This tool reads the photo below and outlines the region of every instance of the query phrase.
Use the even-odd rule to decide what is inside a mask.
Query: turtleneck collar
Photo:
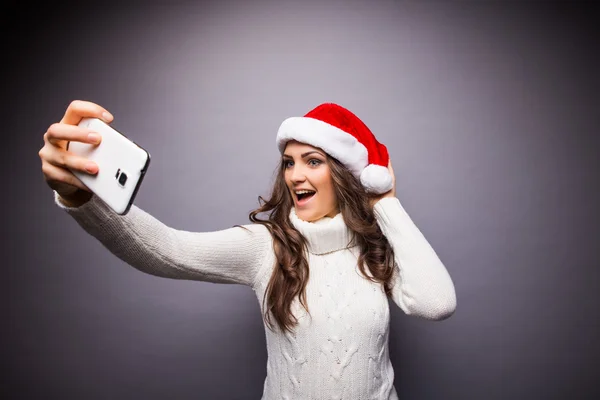
[[[318,255],[326,254],[348,248],[353,235],[352,231],[346,225],[341,212],[334,217],[324,217],[314,222],[309,222],[302,220],[296,215],[295,208],[292,206],[289,216],[290,220],[293,225],[308,241],[308,249],[310,253]]]

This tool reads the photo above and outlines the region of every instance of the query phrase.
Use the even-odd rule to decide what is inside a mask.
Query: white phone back
[[[149,153],[119,132],[97,118],[85,118],[78,124],[99,133],[102,137],[101,143],[97,145],[73,141],[69,143],[68,151],[93,161],[98,165],[99,170],[97,174],[93,175],[75,170],[70,171],[75,175],[96,195],[118,214],[123,215],[129,211],[150,162],[150,157]]]

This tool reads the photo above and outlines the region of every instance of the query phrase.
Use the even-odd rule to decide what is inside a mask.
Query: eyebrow
[[[321,153],[315,150],[307,152],[301,154],[301,158],[304,158],[309,155],[313,153],[316,153],[324,157],[325,156]],[[287,154],[285,154],[284,153],[283,158],[293,158],[293,157]]]

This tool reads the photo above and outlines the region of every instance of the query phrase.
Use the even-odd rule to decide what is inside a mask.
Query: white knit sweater
[[[394,373],[388,350],[389,324],[389,303],[381,285],[373,283],[361,276],[357,265],[358,247],[347,248],[351,235],[340,214],[311,223],[300,220],[292,209],[290,216],[292,223],[308,239],[310,276],[307,286],[308,315],[297,299],[291,307],[299,322],[294,334],[273,332],[265,326],[268,360],[262,400],[347,399],[398,399],[394,385]],[[79,208],[66,208],[55,193],[55,202],[67,212],[90,234],[96,238],[114,254],[132,266],[146,273],[168,278],[196,280],[217,283],[234,283],[248,285],[254,290],[262,308],[265,289],[275,265],[272,239],[267,229],[259,224],[244,225],[249,231],[236,227],[214,232],[189,232],[170,228],[136,206],[125,216],[116,215],[96,196]],[[442,262],[396,198],[384,198],[377,202],[374,208],[378,223],[394,249],[396,260],[396,270],[392,299],[406,314],[433,320],[445,319],[455,311],[456,297],[453,282]]]

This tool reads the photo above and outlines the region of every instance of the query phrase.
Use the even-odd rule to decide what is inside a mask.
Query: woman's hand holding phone
[[[96,117],[110,124],[114,117],[104,108],[97,104],[88,101],[74,100],[67,108],[63,117],[60,122],[52,124],[43,135],[44,145],[38,153],[41,159],[43,176],[49,187],[58,193],[66,205],[76,207],[82,205],[91,198],[93,192],[72,173],[71,168],[92,175],[97,174],[99,169],[97,164],[85,158],[71,153],[67,149],[68,141],[73,141],[98,145],[102,139],[100,134],[88,128],[77,126],[84,117]]]

